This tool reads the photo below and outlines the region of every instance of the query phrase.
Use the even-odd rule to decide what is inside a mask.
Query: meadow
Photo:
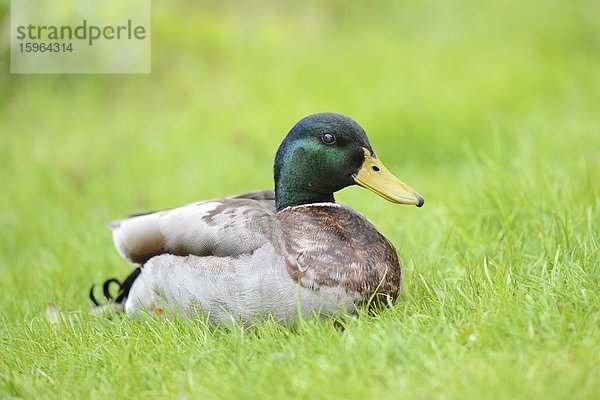
[[[63,398],[235,398],[528,399],[598,399],[600,395],[600,3],[594,1],[473,1],[373,2],[369,6],[343,1],[296,3],[268,1],[153,2],[151,75],[11,75],[6,38],[0,45],[0,398],[46,399]],[[131,269],[116,253],[106,223],[131,213],[172,207],[198,200],[272,187],[273,158],[278,145],[293,124],[304,115],[331,110],[352,116],[364,127],[385,165],[426,199],[424,208],[394,205],[359,187],[347,188],[335,197],[367,215],[395,245],[406,266],[404,291],[396,305],[377,314],[323,321],[308,319],[290,328],[268,320],[251,327],[209,327],[204,320],[133,319],[122,315],[97,316],[90,313],[89,286],[112,276],[124,277]],[[0,28],[9,25],[8,1],[0,1]],[[61,311],[46,313],[50,302]]]

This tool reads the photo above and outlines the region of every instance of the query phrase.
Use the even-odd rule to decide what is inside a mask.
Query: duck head
[[[276,202],[278,210],[291,206],[321,202],[334,202],[333,193],[345,187],[356,184],[366,188],[394,203],[415,205],[421,207],[424,202],[423,198],[407,185],[394,176],[382,163],[378,158],[361,126],[348,116],[332,113],[320,113],[305,117],[292,128],[281,144],[277,152],[274,165]]]

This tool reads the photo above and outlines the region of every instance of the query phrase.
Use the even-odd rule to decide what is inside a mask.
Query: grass
[[[245,5],[223,2],[153,3],[153,73],[148,76],[9,76],[7,50],[0,47],[0,172],[0,398],[242,398],[591,399],[600,397],[600,120],[600,8],[595,1],[560,2],[466,1],[376,4],[367,9],[341,2],[303,5],[263,2]],[[425,208],[394,206],[357,187],[344,190],[337,197],[367,215],[396,245],[406,265],[405,292],[396,306],[377,315],[321,322],[310,320],[289,328],[267,320],[251,329],[207,327],[203,320],[167,322],[150,318],[100,317],[90,314],[86,291],[91,284],[110,276],[123,276],[130,270],[113,248],[105,223],[130,212],[171,207],[202,198],[216,197],[272,186],[272,158],[281,139],[298,118],[317,111],[338,111],[355,117],[365,128],[386,166],[426,197]],[[45,314],[49,302],[59,305],[61,315]],[[0,3],[0,18],[8,16],[5,2]]]

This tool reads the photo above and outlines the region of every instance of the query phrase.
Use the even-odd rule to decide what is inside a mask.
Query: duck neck
[[[308,190],[310,188],[299,187],[292,185],[288,185],[284,182],[276,182],[275,189],[276,205],[278,212],[285,208],[295,206],[307,204],[327,202],[336,202],[332,193],[319,193],[314,191]]]
[[[319,160],[312,159],[306,153],[305,149],[300,146],[301,141],[295,144],[289,144],[286,139],[280,147],[276,156],[274,168],[276,207],[279,212],[284,208],[301,205],[324,202],[334,202],[333,192],[335,191],[335,185],[331,183],[318,167]]]

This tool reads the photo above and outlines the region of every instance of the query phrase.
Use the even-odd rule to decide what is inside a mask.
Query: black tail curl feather
[[[124,304],[128,296],[134,282],[141,272],[141,267],[138,267],[122,282],[115,278],[111,278],[105,281],[102,286],[103,290],[103,294],[107,302],[113,302],[117,304]],[[95,284],[90,288],[89,297],[95,306],[101,306],[102,304],[96,298],[94,294]],[[116,297],[112,295],[110,289],[113,284],[117,285],[118,288]]]

